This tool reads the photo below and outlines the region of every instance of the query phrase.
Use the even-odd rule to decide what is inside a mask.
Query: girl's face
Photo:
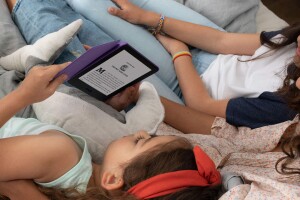
[[[111,190],[106,187],[105,183],[109,182],[109,179],[112,184],[114,180],[118,178],[122,181],[124,164],[125,164],[132,159],[138,155],[158,145],[167,143],[177,139],[179,137],[173,136],[150,136],[146,131],[140,131],[134,134],[129,135],[114,141],[109,145],[105,153],[102,165],[101,174],[101,186],[106,189]],[[111,188],[116,189],[118,188]]]

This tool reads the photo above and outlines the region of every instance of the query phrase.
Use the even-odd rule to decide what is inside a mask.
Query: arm
[[[212,53],[221,54],[253,55],[256,49],[261,46],[260,41],[259,34],[248,34],[228,33],[217,30],[212,28],[175,19],[166,17],[164,22],[163,29],[164,32],[173,37],[197,48],[205,50]],[[125,20],[135,24],[140,24],[155,27],[157,26],[160,16],[160,14],[151,11],[147,11],[140,8],[134,5],[127,0],[112,0],[119,5],[121,9],[111,7],[107,10],[111,14],[119,17]]]
[[[0,164],[0,182],[6,182],[14,180],[30,179],[40,182],[49,182],[55,180],[76,165],[80,158],[82,152],[72,139],[58,131],[51,130],[40,134],[41,135],[23,136],[13,137],[0,140]]]
[[[53,94],[58,86],[63,83],[67,76],[62,75],[54,80],[53,81],[53,77],[60,71],[68,65],[66,63],[61,65],[55,65],[47,67],[34,67],[29,73],[20,86],[15,90],[0,100],[0,111],[1,115],[0,120],[0,128],[4,124],[14,115],[20,110],[25,107],[31,104],[45,99]]]
[[[178,104],[169,100],[165,98],[161,97],[161,100],[164,106],[165,110],[165,117],[164,121],[171,126],[184,133],[189,133],[210,134],[211,132],[211,127],[215,119],[215,117],[210,115],[205,114],[188,107]]]
[[[181,90],[183,94],[186,105],[191,108],[204,114],[226,118],[226,110],[229,99],[219,100],[215,100],[211,98],[202,80],[195,69],[192,60],[189,56],[182,56],[177,58],[174,62],[175,71],[178,79]],[[178,52],[183,51],[188,51],[188,47],[183,43],[174,39],[159,35],[157,37],[166,49],[168,51],[173,55]]]
[[[8,197],[12,200],[20,200],[18,199],[27,200],[37,199],[42,200],[48,200],[48,198],[38,190],[37,186],[30,180],[17,180],[13,181],[5,182],[0,182],[0,194],[4,195],[4,196]]]

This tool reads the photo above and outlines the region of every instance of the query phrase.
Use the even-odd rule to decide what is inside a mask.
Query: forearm
[[[210,134],[211,132],[211,127],[215,118],[214,116],[211,116],[200,112],[182,105],[176,103],[169,100],[165,98],[161,97],[161,100],[164,106],[165,110],[165,117],[164,121],[171,126],[184,133],[189,133]]]
[[[165,19],[163,26],[163,32],[177,39],[195,47],[205,50],[212,53],[221,53],[222,49],[218,49],[218,45],[224,35],[224,32],[208,27],[179,20],[167,17]],[[156,27],[160,18],[160,14],[149,11],[148,10],[141,19],[141,24],[149,26]]]
[[[194,67],[192,60],[189,56],[182,56],[177,58],[174,62],[175,69],[179,83],[186,105],[191,108],[201,112],[212,116],[216,116],[226,118],[226,109],[228,100],[216,100],[212,99],[207,90],[201,78]]]
[[[15,91],[14,91],[3,97],[0,101],[0,111],[1,115],[0,120],[0,127],[1,127],[13,116],[19,111],[30,104],[27,103],[27,100],[22,97],[22,94]]]

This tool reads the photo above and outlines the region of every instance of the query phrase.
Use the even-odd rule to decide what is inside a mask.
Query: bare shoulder
[[[68,171],[72,168],[79,162],[82,155],[82,150],[74,140],[69,136],[59,131],[54,130],[50,130],[40,134],[40,142],[44,143],[47,147],[45,154],[45,162],[50,168],[46,176],[42,177],[42,181],[49,181],[49,179],[55,179],[59,177]],[[53,173],[49,173],[50,170]]]
[[[64,133],[54,130],[50,130],[38,135],[31,135],[12,137],[13,138],[0,139],[0,163],[6,163],[0,166],[0,181],[8,181],[20,179],[33,179],[40,182],[49,182],[54,180],[63,175],[77,164],[81,158],[82,152],[80,148],[75,141]]]

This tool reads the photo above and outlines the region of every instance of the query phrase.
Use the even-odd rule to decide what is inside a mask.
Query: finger
[[[52,65],[45,68],[47,71],[47,75],[48,73],[49,77],[53,78],[55,75],[68,66],[71,62],[66,62],[68,63],[65,63],[57,65]]]
[[[121,10],[117,8],[113,7],[109,7],[108,10],[108,12],[112,15],[116,16],[121,17]]]
[[[60,85],[67,79],[67,75],[63,74],[61,75],[55,79],[50,82],[49,87],[50,91],[55,92],[59,85]]]
[[[141,84],[141,82],[138,82],[133,85],[132,86],[137,90],[139,90],[139,88]]]
[[[87,50],[88,50],[92,48],[91,46],[87,45],[83,45],[86,51]]]
[[[112,0],[112,2],[113,2],[118,6],[122,8],[122,7],[125,2],[124,0]]]

